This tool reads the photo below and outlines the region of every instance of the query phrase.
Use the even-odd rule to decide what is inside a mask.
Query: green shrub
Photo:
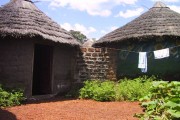
[[[156,79],[153,77],[148,78],[150,77],[143,76],[145,77],[140,77],[132,80],[128,79],[125,78],[125,79],[118,81],[120,82],[106,81],[101,81],[97,80],[87,81],[84,82],[84,87],[80,89],[80,98],[97,100],[98,101],[117,101],[130,100],[132,101],[137,100],[148,93],[149,92],[152,81],[152,80]]]
[[[126,78],[122,80],[119,80],[121,81],[117,84],[116,91],[116,100],[119,101],[129,100],[131,101],[140,100],[138,99],[146,95],[147,95],[150,90],[150,88],[151,84],[154,79],[153,77],[148,78],[148,77],[145,76],[143,77],[136,78],[132,80],[130,79],[126,79]]]
[[[96,87],[97,89],[100,83],[99,82],[99,81],[94,80],[92,81],[88,80],[84,82],[84,87],[80,89],[80,98],[88,99],[92,99],[93,98],[94,90]]]
[[[115,90],[114,89],[115,83],[111,81],[103,81],[105,82],[100,82],[98,88],[97,85],[93,92],[93,97],[91,97],[95,100],[100,101],[114,101],[115,99],[114,100],[115,96]]]
[[[180,119],[180,82],[175,82],[175,81],[170,83],[163,81],[155,81],[157,82],[153,82],[153,83],[150,93],[146,96],[140,99],[141,101],[145,101],[142,104],[142,105],[145,109],[145,113],[143,114],[136,115],[136,117],[138,117],[144,120],[144,119],[153,120],[173,120]]]
[[[99,101],[110,101],[114,100],[115,93],[114,88],[114,84],[115,86],[114,82],[110,81],[107,81],[101,82],[97,80],[92,80],[94,81],[86,81],[84,82],[84,86],[80,91],[80,98],[91,99],[93,99]]]
[[[0,107],[7,107],[11,106],[20,105],[21,101],[25,100],[24,99],[23,95],[23,91],[21,90],[14,90],[8,91],[3,88],[2,89],[2,85],[0,85]]]

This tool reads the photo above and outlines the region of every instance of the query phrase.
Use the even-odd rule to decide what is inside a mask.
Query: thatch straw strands
[[[115,30],[106,35],[98,40],[95,44],[96,46],[100,45],[104,43],[119,42],[126,40],[130,40],[133,38],[142,38],[140,39],[146,38],[152,36],[180,36],[180,14],[174,11],[173,11],[164,4],[160,2],[157,2],[150,10],[143,14],[139,17],[122,27]]]
[[[31,0],[12,0],[7,4],[5,5],[0,8],[0,35],[1,37],[8,36],[12,36],[16,37],[27,36],[33,37],[40,36],[45,39],[57,42],[69,44],[74,45],[78,45],[79,43],[72,37],[70,33],[63,29],[55,22],[36,7]]]

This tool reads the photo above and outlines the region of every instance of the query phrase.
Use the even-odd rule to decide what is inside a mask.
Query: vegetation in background
[[[23,91],[21,90],[12,90],[8,91],[10,90],[5,90],[2,86],[1,84],[0,86],[0,107],[7,107],[12,106],[19,105],[22,103],[20,102],[24,100],[23,94]]]
[[[121,101],[128,100],[133,101],[137,100],[145,95],[149,92],[152,81],[155,80],[155,77],[151,77],[143,76],[145,77],[140,77],[132,80],[130,79],[125,78],[119,81],[120,82],[108,81],[101,81],[97,80],[87,81],[84,82],[84,86],[81,90],[80,88],[80,98],[87,99],[91,99],[99,101]]]
[[[78,31],[70,30],[70,32],[74,38],[78,40],[80,43],[84,43],[84,39],[85,41],[87,38],[85,35]]]
[[[143,100],[142,105],[145,109],[145,113],[143,114],[135,115],[135,116],[140,118],[143,120],[175,120],[180,119],[180,82],[175,82],[175,81],[170,83],[163,81],[154,81],[153,84],[149,94],[146,96],[140,99],[142,102]]]

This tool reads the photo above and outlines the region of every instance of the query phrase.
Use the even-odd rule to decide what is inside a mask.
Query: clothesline
[[[147,52],[139,52],[139,61],[138,68],[140,68],[142,72],[146,73],[147,71]],[[154,55],[155,59],[159,59],[166,58],[170,56],[169,52],[169,48],[165,48],[167,49],[158,50],[154,51]]]
[[[116,50],[124,51],[140,54],[138,53],[143,51],[136,52],[138,51],[133,51],[121,49],[112,48],[109,48],[107,49]],[[178,46],[167,47],[170,49],[171,49],[175,48],[180,47],[180,45],[176,45]],[[95,47],[102,48],[106,48],[108,47],[103,47],[97,46]],[[147,51],[149,52],[145,52],[148,53],[155,52],[153,51]],[[164,48],[163,47],[163,49],[164,49]]]
[[[133,51],[121,49],[112,48],[102,47],[98,47],[101,48],[105,48],[109,49],[114,50],[126,51],[135,53],[139,54],[139,57],[138,68],[140,68],[143,73],[146,73],[147,71],[147,53],[153,52],[154,54],[154,58],[156,59],[160,59],[165,58],[170,56],[170,51],[169,53],[170,49],[171,49],[175,48],[180,47],[180,45],[176,45],[178,46],[174,46],[165,48],[158,50],[144,52],[142,51],[136,52],[138,51]]]

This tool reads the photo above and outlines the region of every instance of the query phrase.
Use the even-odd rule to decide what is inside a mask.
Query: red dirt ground
[[[34,103],[13,107],[4,109],[0,109],[0,120],[136,120],[138,119],[132,116],[136,113],[142,113],[142,109],[138,104],[140,103],[136,102],[98,102],[90,100],[63,100],[59,101],[45,102],[38,103]]]

